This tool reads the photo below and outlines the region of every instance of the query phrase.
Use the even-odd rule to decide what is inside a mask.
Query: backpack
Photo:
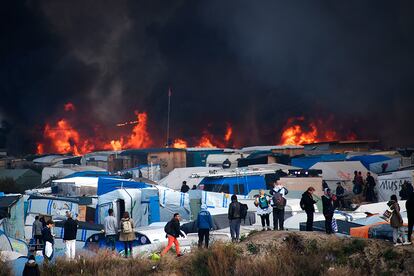
[[[127,234],[131,233],[133,232],[132,223],[131,224],[130,220],[125,220],[123,221],[122,222],[122,233]]]
[[[286,205],[286,200],[279,192],[275,192],[273,195],[273,199],[274,207],[281,209],[283,209]]]
[[[171,234],[171,226],[172,222],[170,221],[165,225],[164,229],[165,233],[169,234],[170,232]]]
[[[246,219],[248,207],[247,204],[240,203],[240,218],[245,220]]]
[[[259,207],[262,209],[267,209],[269,206],[268,201],[266,197],[261,197],[263,198],[259,198],[258,203]]]

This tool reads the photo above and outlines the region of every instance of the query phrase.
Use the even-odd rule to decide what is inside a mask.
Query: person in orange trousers
[[[162,251],[161,256],[163,256],[169,251],[173,244],[175,245],[176,253],[177,257],[181,256],[180,248],[179,243],[177,239],[180,236],[185,237],[183,233],[181,232],[180,227],[180,215],[177,213],[175,213],[172,219],[168,222],[164,228],[166,235],[168,239],[168,244],[166,248]]]

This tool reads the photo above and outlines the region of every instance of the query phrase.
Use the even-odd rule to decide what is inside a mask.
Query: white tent
[[[414,170],[406,170],[402,171],[399,171],[385,174],[378,176],[378,183],[377,187],[378,195],[378,200],[385,201],[389,200],[391,195],[395,194],[399,199],[399,193],[401,189],[402,183],[407,182],[413,184],[414,176]]]
[[[183,181],[186,181],[188,186],[191,188],[195,185],[197,186],[202,180],[204,178],[191,178],[190,176],[194,173],[204,172],[208,172],[212,168],[204,167],[190,167],[186,168],[176,168],[172,171],[164,178],[159,181],[159,185],[164,186],[174,190],[180,190]]]
[[[107,171],[103,169],[95,166],[84,166],[72,165],[66,164],[68,165],[58,165],[49,167],[45,167],[42,171],[42,175],[41,182],[43,183],[51,178],[57,178],[59,179],[69,175],[77,172],[88,171]]]
[[[66,196],[73,196],[92,195],[96,195],[97,193],[98,182],[99,178],[97,177],[72,177],[70,178],[65,178],[57,180],[52,180],[52,186],[57,186],[59,190],[59,194],[62,194]]]
[[[336,162],[318,162],[309,169],[317,169],[322,170],[322,177],[327,183],[331,190],[335,191],[337,182],[341,182],[346,190],[351,191],[353,187],[352,182],[354,175],[354,171],[362,172],[363,177],[365,177],[368,170],[363,166],[361,162],[357,161],[340,161]],[[376,178],[376,174],[372,174],[373,177]]]

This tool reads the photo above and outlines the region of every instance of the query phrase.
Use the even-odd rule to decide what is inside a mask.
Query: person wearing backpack
[[[327,234],[331,234],[333,233],[332,224],[333,217],[335,208],[334,205],[335,200],[336,202],[336,196],[331,194],[331,190],[329,188],[325,188],[324,190],[324,194],[322,197],[323,214],[325,218],[325,230]]]
[[[260,216],[261,220],[262,227],[262,231],[265,231],[267,225],[267,230],[271,230],[270,227],[270,221],[269,216],[272,211],[270,204],[270,197],[266,195],[264,190],[260,190],[259,193],[260,193],[259,197],[256,198],[255,203],[254,203],[257,208],[257,214]]]
[[[274,230],[284,230],[284,221],[286,201],[285,195],[289,194],[288,193],[288,190],[281,184],[280,180],[278,180],[274,183],[274,187],[270,192],[272,195],[273,218]]]
[[[230,227],[230,232],[232,240],[232,242],[237,242],[239,239],[240,233],[241,217],[242,219],[241,212],[241,205],[238,201],[236,195],[235,194],[231,196],[231,202],[228,209],[228,216]]]
[[[300,205],[301,209],[305,211],[307,215],[306,227],[306,231],[313,231],[313,223],[314,213],[315,211],[314,204],[318,202],[313,199],[313,194],[315,190],[315,188],[311,187],[309,187],[306,192],[303,193],[300,201]]]
[[[128,212],[124,212],[123,217],[120,222],[121,229],[120,233],[119,240],[124,242],[125,252],[125,257],[132,256],[132,244],[135,239],[136,239],[134,227],[134,223],[133,219],[131,219]]]
[[[182,233],[180,229],[180,217],[179,213],[175,213],[170,221],[165,225],[164,230],[166,234],[168,240],[168,244],[166,248],[161,252],[161,256],[163,256],[169,251],[174,243],[175,247],[177,257],[178,257],[182,256],[180,252],[180,248],[179,243],[177,238],[180,236],[185,237]]]

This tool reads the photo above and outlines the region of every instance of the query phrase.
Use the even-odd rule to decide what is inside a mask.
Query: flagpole
[[[168,148],[170,145],[170,114],[171,92],[171,88],[169,88],[168,93],[168,105],[167,122],[167,136],[166,147]]]

